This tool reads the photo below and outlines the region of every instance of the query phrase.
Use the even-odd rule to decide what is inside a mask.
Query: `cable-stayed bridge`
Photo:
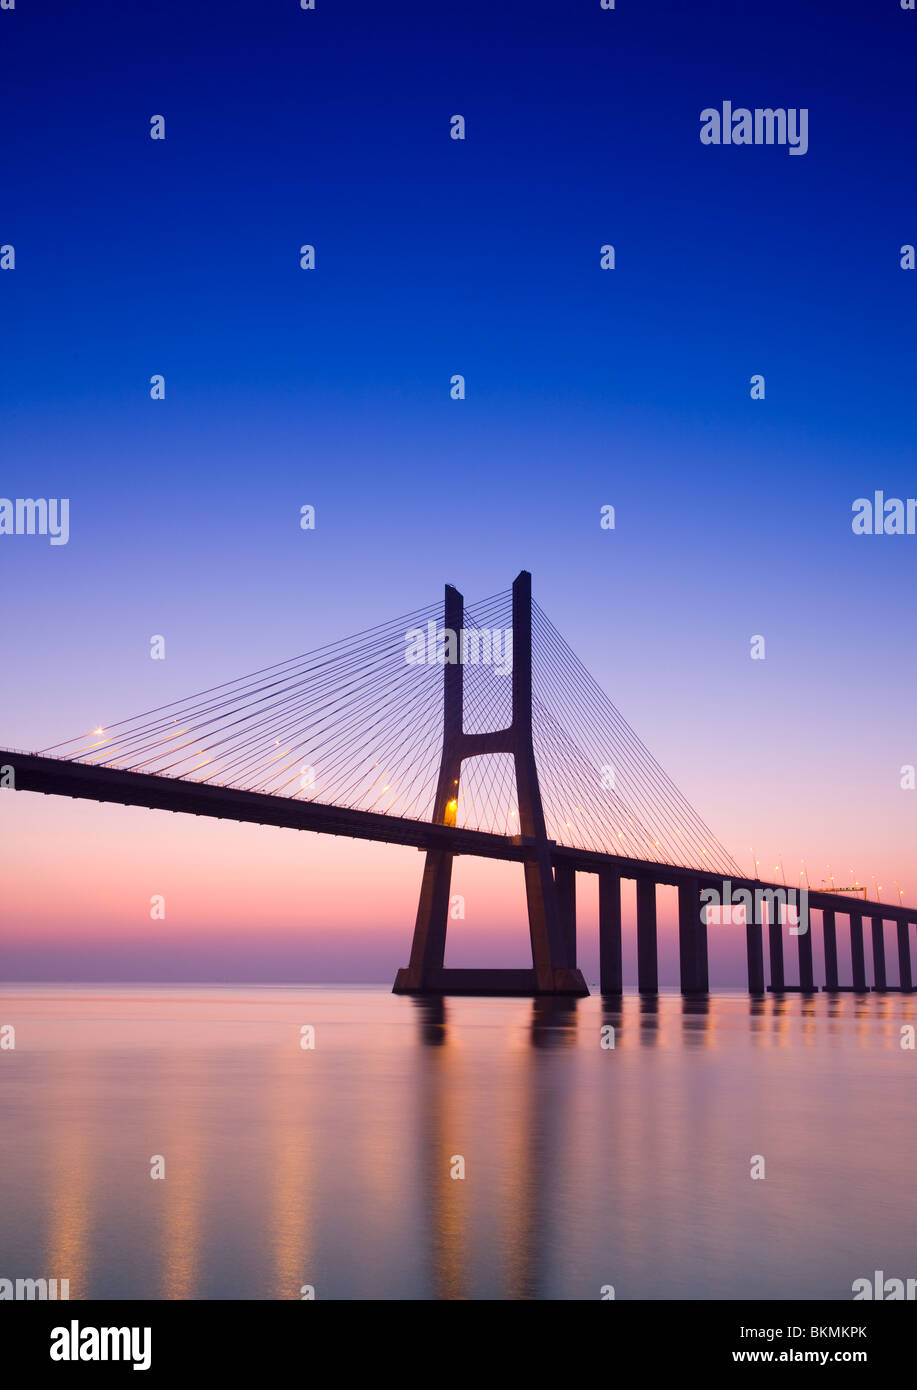
[[[745,929],[750,992],[765,991],[764,934],[767,930],[770,990],[815,990],[810,909],[821,910],[826,989],[867,990],[862,919],[872,921],[873,989],[887,990],[884,920],[896,923],[900,990],[911,991],[910,923],[917,921],[917,910],[816,892],[789,896],[799,957],[799,986],[787,986],[784,967],[785,887],[747,878],[601,690],[531,595],[531,576],[523,571],[510,590],[469,606],[451,585],[443,601],[232,681],[32,754],[0,750],[0,766],[15,789],[254,822],[405,845],[426,850],[410,963],[397,974],[398,992],[588,994],[576,961],[576,872],[598,874],[602,991],[622,990],[621,878],[636,880],[638,988],[648,994],[658,990],[656,890],[660,883],[677,887],[681,985],[686,994],[706,993],[709,985],[707,909],[711,890],[755,905],[739,915]],[[526,970],[451,970],[444,963],[453,858],[461,853],[522,863],[534,964]],[[852,982],[842,986],[838,978],[836,913],[849,916]]]

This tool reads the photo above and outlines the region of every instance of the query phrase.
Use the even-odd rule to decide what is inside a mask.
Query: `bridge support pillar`
[[[814,980],[813,949],[811,925],[811,915],[806,896],[800,894],[800,903],[798,910],[797,926],[799,933],[797,938],[798,948],[799,982],[800,992],[805,993],[817,992]],[[801,905],[805,900],[805,908]]]
[[[822,913],[823,933],[823,942],[826,982],[823,988],[827,992],[837,992],[839,988],[837,947],[836,924],[836,915],[834,910],[824,909]]]
[[[416,981],[418,986],[443,968],[447,929],[453,855],[447,851],[432,850],[427,852],[416,919],[409,966],[406,971],[399,971],[399,976]]]
[[[909,923],[898,921],[897,926],[897,938],[899,969],[900,992],[912,992],[913,988],[910,947],[909,932]]]
[[[765,984],[763,946],[763,934],[761,922],[756,919],[756,906],[746,907],[746,945],[749,994],[758,995],[765,993]]]
[[[873,916],[871,920],[872,951],[873,963],[874,990],[878,992],[885,992],[887,988],[887,974],[884,935],[884,919],[879,916]]]
[[[706,920],[701,918],[700,890],[698,878],[692,877],[680,882],[678,887],[680,973],[682,994],[705,994],[709,992]]]
[[[599,873],[600,991],[605,995],[621,994],[623,989],[622,931],[621,912],[621,877],[611,869],[602,868]]]
[[[637,878],[636,885],[638,975],[638,993],[654,995],[658,993],[657,911],[656,883],[653,879]]]
[[[866,980],[863,926],[863,914],[852,910],[849,914],[851,949],[852,981],[854,992],[862,993],[869,992]]]
[[[770,968],[770,992],[785,993],[785,978],[783,936],[783,925],[780,921],[779,904],[777,900],[768,900],[768,915],[774,919],[769,921],[768,929]]]
[[[557,898],[561,933],[563,941],[565,964],[568,968],[576,968],[576,874],[574,866],[564,863],[559,863],[554,865],[554,880]]]

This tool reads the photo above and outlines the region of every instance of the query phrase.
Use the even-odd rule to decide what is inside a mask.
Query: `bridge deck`
[[[268,794],[233,789],[170,777],[105,768],[23,752],[0,750],[0,768],[11,765],[16,790],[255,823],[425,849],[443,849],[456,853],[520,862],[534,856],[535,844],[513,837]],[[618,856],[551,843],[552,862],[595,874],[607,869],[626,878],[639,878],[670,886],[696,879],[700,886],[723,885],[724,875],[699,869]],[[904,922],[917,920],[917,909],[810,890],[808,901],[811,908]],[[783,885],[734,877],[730,879],[733,889],[784,892]]]

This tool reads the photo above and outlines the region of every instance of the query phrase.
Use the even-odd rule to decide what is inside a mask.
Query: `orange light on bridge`
[[[444,823],[448,826],[456,826],[457,804],[457,799],[453,798],[447,803]]]

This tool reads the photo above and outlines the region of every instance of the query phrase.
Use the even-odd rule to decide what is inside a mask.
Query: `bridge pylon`
[[[464,621],[464,597],[451,584],[445,587],[444,628],[456,634],[456,661],[444,663],[443,746],[433,814],[435,824],[453,824],[464,758],[508,752],[514,760],[520,834],[516,839],[524,851],[523,863],[532,954],[532,969],[446,969],[444,963],[454,852],[442,849],[427,849],[409,965],[399,970],[392,992],[411,994],[532,995],[588,995],[588,988],[575,960],[575,924],[569,920],[569,904],[560,901],[552,860],[553,843],[547,836],[535,757],[532,724],[532,618],[531,575],[523,570],[512,586],[512,719],[507,729],[470,734],[464,730],[464,693],[461,633]]]

